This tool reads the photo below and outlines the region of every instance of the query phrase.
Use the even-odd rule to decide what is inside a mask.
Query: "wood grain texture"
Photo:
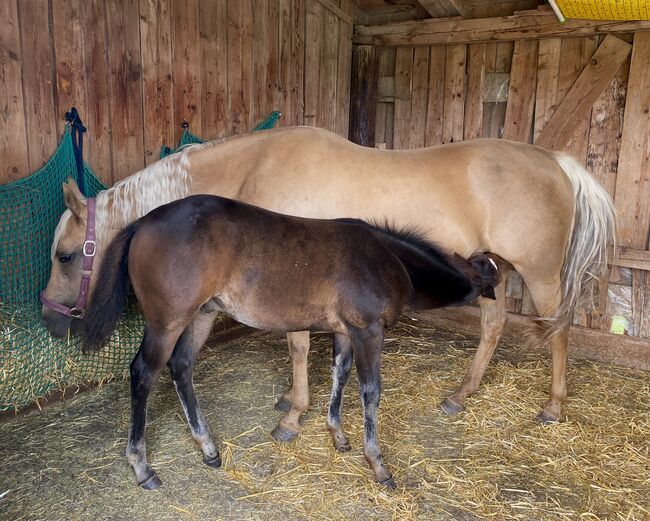
[[[589,113],[593,105],[610,82],[621,65],[626,59],[631,49],[630,45],[609,34],[598,49],[593,55],[567,94],[559,104],[557,109],[539,136],[536,143],[541,146],[552,149],[569,141],[580,124]]]
[[[445,84],[443,125],[443,143],[449,143],[458,142],[463,140],[463,131],[465,96],[466,63],[467,45],[451,45],[446,48],[446,61]]]
[[[510,84],[503,133],[503,138],[526,142],[530,142],[532,135],[534,105],[537,73],[538,42],[521,40],[515,43],[513,55]]]
[[[337,103],[336,132],[344,137],[348,138],[349,130],[349,123],[350,89],[352,45],[353,24],[343,20],[339,20],[339,34],[338,51],[337,74]],[[353,8],[353,4],[352,0],[341,0],[341,9],[352,16]],[[376,100],[371,100],[372,104]]]
[[[411,81],[413,65],[413,48],[409,47],[398,48],[396,52],[395,69],[395,91],[394,114],[394,149],[404,149],[408,148],[410,141],[411,94]]]
[[[0,169],[0,185],[23,178],[29,173],[29,157],[24,106],[24,98],[21,78],[23,66],[17,5],[14,1],[0,2],[0,58],[0,106],[4,115],[0,118],[0,155],[3,159],[3,165]]]
[[[288,124],[295,125],[301,125],[304,123],[305,101],[304,87],[305,61],[305,31],[306,19],[305,2],[302,0],[293,0],[293,6],[292,19],[293,23],[292,34],[292,63],[293,67],[291,105],[291,119]],[[352,51],[350,42],[350,61]]]
[[[377,108],[377,78],[378,62],[376,54],[376,49],[372,46],[355,46],[353,47],[352,68],[352,91],[350,113],[350,139],[354,142],[363,146],[375,147],[375,127]]]
[[[432,46],[430,49],[427,116],[425,134],[425,146],[439,145],[443,143],[443,129],[444,113],[446,68],[446,60],[447,54],[444,46]]]
[[[34,172],[47,161],[56,148],[58,134],[63,127],[63,121],[56,122],[57,108],[55,104],[54,90],[54,69],[52,48],[50,44],[49,11],[49,2],[45,0],[34,0],[30,2],[18,2],[18,9],[20,24],[22,56],[22,74],[24,105],[26,120],[26,134],[29,140],[28,153],[29,169]]]
[[[414,52],[411,100],[411,107],[410,130],[409,148],[420,148],[424,146],[425,140],[427,105],[429,62],[429,47],[417,47]]]
[[[320,56],[319,97],[318,113],[316,120],[317,126],[334,131],[336,130],[336,86],[337,88],[336,76],[338,56],[338,20],[335,14],[330,10],[326,9],[323,13],[321,21],[322,25],[323,43]]]
[[[160,146],[175,144],[174,119],[174,106],[172,82],[172,71],[171,16],[169,0],[139,0],[142,68],[143,102],[144,120],[144,145],[145,163],[149,164],[159,159]],[[206,71],[211,71],[210,64],[206,63]],[[209,6],[207,1],[203,7]]]
[[[485,77],[486,55],[486,44],[473,44],[468,46],[467,90],[464,118],[464,139],[472,139],[481,137],[483,132],[483,96]]]
[[[559,38],[540,40],[537,68],[537,83],[535,101],[534,142],[536,142],[557,108],[558,102],[558,84],[560,73],[560,57],[562,40]]]
[[[268,0],[260,0],[255,3],[255,8],[253,12],[252,48],[253,56],[253,104],[254,120],[258,121],[266,115],[272,108],[269,100],[267,82],[267,65],[269,62],[270,47],[276,47],[271,44],[268,31],[269,27],[268,8],[269,10]],[[286,34],[281,30],[282,43],[290,33]],[[278,61],[278,73],[280,65]]]
[[[315,127],[319,103],[320,67],[319,68],[322,42],[322,29],[321,18],[323,10],[323,6],[316,0],[308,0],[308,6],[306,16],[306,26],[305,75],[305,108],[304,119],[305,125],[311,125]]]

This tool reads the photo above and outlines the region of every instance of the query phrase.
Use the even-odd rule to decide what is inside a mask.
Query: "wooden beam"
[[[531,11],[522,11],[512,16],[481,19],[467,19],[457,18],[438,20],[423,20],[372,26],[356,25],[354,39],[355,43],[382,46],[409,46],[525,40],[531,40],[555,37],[570,37],[611,33],[646,31],[650,30],[650,21],[622,21],[567,20],[565,24],[560,24],[550,8],[546,7]]]
[[[536,144],[549,149],[554,149],[567,143],[571,138],[576,130],[616,73],[620,66],[627,58],[631,49],[631,45],[609,34],[604,40],[562,101],[537,139]]]
[[[647,338],[642,338],[605,333],[601,331],[587,328],[572,326],[569,332],[569,344],[568,348],[569,356],[638,369],[650,370],[650,344]],[[451,308],[409,313],[409,315],[445,327],[477,333],[480,331],[480,308],[467,306],[460,308]],[[522,334],[530,325],[530,319],[524,316],[508,313],[508,319],[504,337],[516,341],[521,341]],[[542,346],[534,350],[547,351]]]
[[[456,5],[460,2],[457,0],[418,0],[419,4],[434,18],[457,16],[461,14]]]
[[[377,67],[376,48],[372,46],[355,46],[352,49],[351,103],[349,132],[351,141],[364,146],[374,147],[375,137],[375,127],[377,103]]]
[[[353,19],[351,15],[346,12],[342,9],[335,5],[329,0],[316,0],[329,10],[339,18],[348,24],[353,26]]]
[[[642,270],[650,271],[650,251],[626,247],[619,247],[616,258],[614,258],[610,264],[615,266],[624,267]]]

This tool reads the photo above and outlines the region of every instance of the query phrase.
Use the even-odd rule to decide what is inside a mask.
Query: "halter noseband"
[[[44,306],[73,319],[79,319],[83,318],[88,295],[94,259],[96,252],[95,216],[96,202],[95,198],[87,198],[87,220],[85,240],[82,249],[83,256],[82,267],[82,275],[78,297],[75,305],[71,308],[54,301],[45,295],[45,290],[41,291],[39,297],[41,302]]]

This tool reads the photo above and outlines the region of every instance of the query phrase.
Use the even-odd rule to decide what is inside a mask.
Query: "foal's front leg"
[[[383,462],[378,440],[377,427],[377,416],[380,400],[381,388],[380,359],[384,336],[383,328],[377,324],[355,334],[352,344],[360,388],[360,393],[364,409],[364,456],[374,471],[376,481],[390,488],[396,488],[391,474]]]
[[[344,387],[347,383],[353,359],[350,338],[342,334],[334,334],[333,353],[332,378],[332,390],[327,420],[327,427],[333,439],[336,450],[343,452],[351,449],[347,438],[342,429],[341,414]]]
[[[294,375],[298,370],[301,378],[305,383],[308,381],[307,362],[307,354],[309,350],[309,336],[305,340],[304,335],[309,332],[288,332],[287,339],[290,357],[292,361],[292,368]],[[283,393],[275,404],[275,409],[287,413],[291,410],[292,406],[294,387],[294,380],[295,376],[292,376],[292,382],[284,393]],[[306,391],[306,401],[304,396],[303,401],[309,402],[308,386]],[[300,360],[302,354],[304,354],[304,361]]]
[[[146,415],[148,397],[156,382],[162,369],[170,356],[180,331],[157,334],[150,331],[145,327],[144,337],[140,347],[130,367],[131,379],[131,422],[126,455],[129,463],[135,472],[137,484],[146,489],[151,490],[159,488],[162,482],[156,475],[147,462],[145,437]]]

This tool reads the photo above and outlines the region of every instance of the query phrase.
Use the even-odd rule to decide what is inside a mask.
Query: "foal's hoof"
[[[213,458],[208,460],[204,459],[204,463],[209,466],[213,468],[217,468],[221,466],[222,462],[219,454]]]
[[[279,442],[285,443],[289,443],[293,441],[297,437],[299,433],[285,428],[279,425],[272,431],[271,435],[274,439]]]
[[[291,409],[292,405],[291,401],[283,397],[282,397],[275,403],[274,408],[277,410],[283,412],[287,412]]]
[[[382,481],[379,481],[379,483],[389,489],[394,490],[397,488],[392,476]]]
[[[559,418],[556,417],[544,411],[543,411],[536,416],[536,421],[543,425],[547,425],[559,422]]]
[[[155,473],[148,478],[144,481],[138,484],[146,490],[155,490],[159,488],[162,484],[162,482]]]
[[[441,404],[440,406],[444,413],[448,415],[452,415],[457,414],[464,411],[464,407],[456,403],[450,398],[446,398]]]
[[[344,442],[339,444],[335,443],[335,447],[336,451],[341,452],[346,452],[350,451],[352,447],[351,446],[347,440]]]

